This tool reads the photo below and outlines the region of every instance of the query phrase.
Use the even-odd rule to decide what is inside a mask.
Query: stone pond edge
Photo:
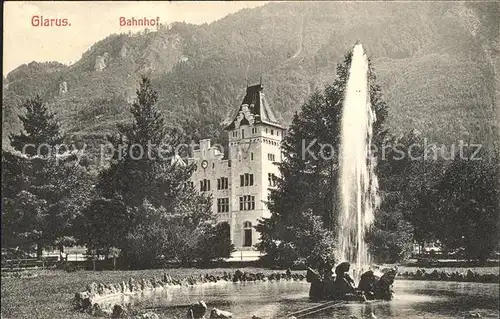
[[[171,288],[176,288],[207,284],[225,284],[230,283],[253,282],[280,281],[280,280],[291,281],[301,281],[305,280],[305,275],[294,273],[273,273],[266,275],[263,273],[248,273],[236,270],[234,274],[225,272],[220,276],[210,275],[208,274],[195,276],[185,277],[181,279],[175,279],[166,272],[161,280],[155,277],[148,279],[135,280],[134,277],[120,283],[108,284],[92,282],[87,286],[87,290],[76,293],[73,299],[73,304],[75,309],[99,317],[103,317],[122,318],[127,311],[127,305],[111,302],[111,307],[104,307],[102,303],[108,301],[127,295],[136,295],[147,292],[162,291]]]
[[[127,305],[115,304],[111,303],[111,307],[103,307],[103,301],[107,301],[127,295],[136,295],[147,292],[161,291],[170,288],[176,288],[207,284],[222,284],[243,282],[288,281],[304,281],[305,275],[290,272],[282,273],[273,273],[266,275],[263,273],[248,273],[236,270],[234,274],[226,272],[219,276],[207,274],[203,275],[185,277],[181,279],[175,279],[165,271],[161,280],[156,278],[136,280],[130,277],[128,281],[122,281],[121,283],[109,284],[99,283],[93,282],[87,286],[87,290],[76,293],[73,302],[74,308],[82,312],[85,312],[98,317],[104,317],[121,318],[127,310]],[[456,272],[434,271],[428,272],[424,269],[419,269],[415,272],[403,272],[398,274],[397,279],[465,282],[494,283],[499,283],[499,274],[480,274],[469,269],[466,273]]]

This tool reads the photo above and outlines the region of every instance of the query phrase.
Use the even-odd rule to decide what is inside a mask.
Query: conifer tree
[[[119,127],[119,135],[109,139],[115,148],[110,166],[101,172],[97,186],[100,198],[85,210],[85,216],[81,219],[82,231],[79,236],[83,244],[108,252],[112,245],[121,250],[121,255],[131,268],[153,267],[160,255],[174,260],[191,259],[193,250],[185,244],[196,230],[207,222],[214,223],[214,216],[211,211],[211,199],[198,193],[191,184],[189,179],[195,166],[172,160],[176,154],[174,148],[183,137],[178,131],[166,127],[163,117],[156,105],[158,95],[152,88],[149,79],[144,77],[137,92],[137,99],[131,107],[133,124]],[[104,227],[94,227],[107,219],[99,215],[108,216],[112,222]],[[119,234],[119,240],[108,242],[109,232]]]
[[[23,106],[26,110],[26,114],[18,116],[23,126],[24,131],[17,134],[10,134],[9,138],[11,146],[16,150],[20,152],[24,152],[31,156],[35,155],[40,145],[45,145],[54,146],[58,144],[62,141],[62,137],[59,124],[55,119],[55,115],[49,111],[47,107],[43,103],[41,98],[38,94],[35,98],[26,100]],[[39,150],[40,155],[45,155],[49,152],[48,148],[44,147]],[[26,147],[31,144],[33,146]]]
[[[123,125],[119,127],[119,135],[111,138],[110,141],[114,147],[113,159],[109,168],[101,172],[98,188],[106,198],[119,197],[130,205],[140,207],[145,199],[157,207],[161,205],[165,206],[175,197],[181,186],[188,181],[193,167],[171,165],[171,158],[175,155],[173,148],[181,138],[179,132],[174,129],[167,130],[161,113],[156,106],[158,95],[152,88],[148,78],[143,78],[137,93],[137,100],[132,104],[131,111],[134,120],[132,125]]]
[[[20,247],[28,250],[32,245],[37,244],[37,253],[40,257],[44,245],[58,245],[63,242],[70,243],[72,222],[79,213],[79,206],[87,200],[88,180],[83,169],[74,163],[75,156],[60,154],[57,147],[63,138],[54,114],[50,113],[38,96],[27,101],[22,105],[26,110],[26,114],[19,116],[23,124],[24,132],[10,135],[11,145],[14,149],[13,153],[2,149],[2,244],[11,247]]]

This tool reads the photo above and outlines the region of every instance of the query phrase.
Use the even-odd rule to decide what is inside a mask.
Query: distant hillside
[[[164,26],[158,31],[135,34],[112,35],[92,46],[77,63],[67,66],[57,63],[32,63],[18,67],[4,79],[3,128],[4,143],[7,133],[20,129],[17,117],[19,102],[36,93],[41,94],[61,119],[64,128],[80,141],[99,140],[102,134],[115,130],[117,122],[128,121],[127,105],[134,96],[140,74],[150,75],[160,94],[160,106],[171,123],[184,129],[195,139],[209,137],[223,138],[219,123],[238,105],[248,83],[257,82],[261,75],[269,102],[286,124],[311,92],[332,81],[335,75],[335,66],[358,39],[369,52],[390,109],[389,125],[395,133],[416,128],[434,140],[445,142],[464,138],[485,139],[498,122],[495,110],[495,93],[497,77],[494,67],[499,48],[498,23],[500,16],[498,3],[406,2],[336,2],[306,3],[292,2],[288,3],[271,3],[261,7],[243,10],[212,23],[198,26],[181,23]]]

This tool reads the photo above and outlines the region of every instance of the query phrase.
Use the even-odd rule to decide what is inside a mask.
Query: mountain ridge
[[[490,3],[358,3],[293,3],[271,3],[251,9],[245,9],[208,24],[194,25],[178,22],[162,27],[158,31],[111,35],[96,43],[74,64],[67,66],[53,62],[47,64],[35,62],[18,67],[4,78],[2,111],[4,119],[3,146],[8,133],[19,130],[19,122],[16,118],[21,101],[37,93],[48,102],[70,135],[82,137],[113,132],[117,123],[130,121],[126,109],[133,99],[140,75],[149,75],[160,96],[158,104],[170,124],[183,129],[194,139],[213,137],[221,142],[226,138],[219,124],[240,104],[246,85],[255,83],[262,76],[266,97],[286,125],[312,92],[333,81],[336,64],[358,39],[369,52],[389,108],[388,126],[396,133],[412,128],[421,131],[435,141],[452,142],[461,139],[485,140],[497,126],[495,91],[497,80],[493,63],[498,52],[498,29],[491,26],[495,17],[499,17],[498,4]]]

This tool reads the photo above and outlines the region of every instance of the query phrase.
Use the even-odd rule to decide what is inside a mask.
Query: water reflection
[[[312,315],[306,318],[463,318],[468,316],[471,312],[479,314],[484,318],[498,318],[499,284],[434,282],[397,280],[395,284],[395,298],[391,301],[376,301],[365,303],[352,303],[340,302],[329,309]],[[151,293],[143,298],[134,297],[127,299],[134,305],[143,309],[150,309],[165,316],[163,318],[184,317],[189,304],[204,300],[210,308],[215,307],[232,312],[235,318],[250,318],[254,315],[264,318],[282,318],[293,312],[320,304],[310,302],[308,298],[309,283],[303,282],[286,282],[272,283],[267,283],[223,284],[177,288],[162,292]]]

